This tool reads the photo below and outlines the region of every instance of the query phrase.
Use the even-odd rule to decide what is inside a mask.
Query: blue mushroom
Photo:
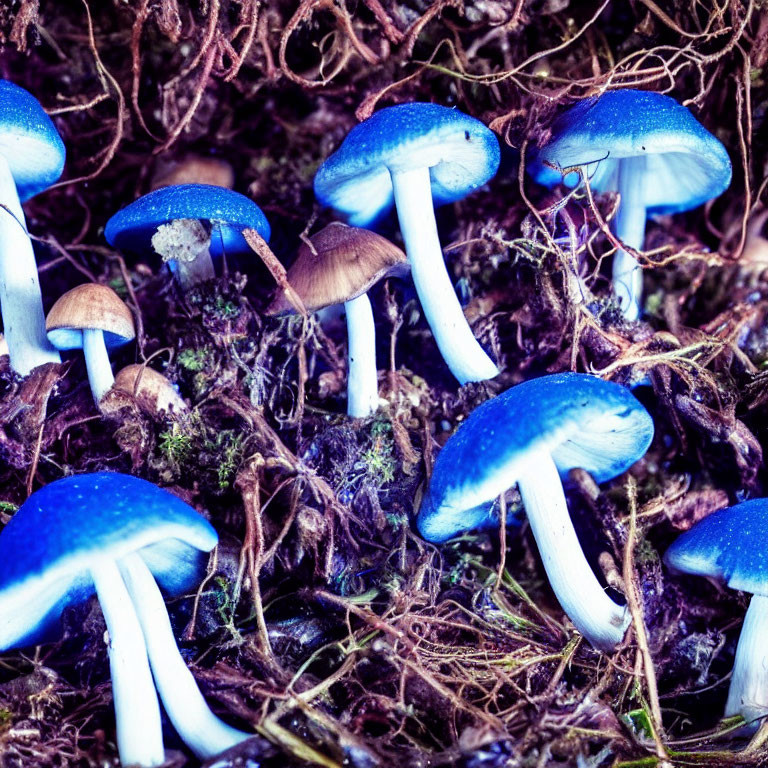
[[[4,207],[0,212],[0,298],[5,338],[8,344],[11,365],[20,375],[26,375],[34,368],[43,364],[60,362],[59,355],[46,338],[44,313],[37,267],[21,204],[51,186],[61,175],[65,159],[65,148],[58,132],[38,101],[27,91],[6,80],[0,80],[0,203]]]
[[[220,721],[209,709],[178,650],[158,583],[168,595],[178,595],[196,586],[204,569],[201,555],[215,548],[218,536],[210,524],[185,502],[144,480],[120,474],[103,472],[70,477],[51,483],[29,497],[0,534],[0,649],[24,647],[55,637],[63,610],[97,595],[109,633],[109,654],[120,758],[125,766],[155,767],[165,762],[157,690],[167,713],[182,739],[201,758],[211,757],[249,737]]]
[[[249,228],[256,230],[263,239],[268,241],[271,233],[268,221],[257,204],[239,193],[217,186],[201,184],[184,184],[160,188],[140,198],[110,218],[105,228],[105,236],[110,245],[124,252],[136,254],[152,253],[153,249],[168,262],[170,268],[184,289],[215,277],[214,259],[249,252],[250,248],[242,235],[243,230]]]
[[[702,576],[724,583],[730,588],[750,593],[752,597],[744,621],[737,647],[733,671],[725,711],[726,716],[740,714],[756,728],[762,718],[768,715],[768,499],[762,498],[748,501],[717,511],[697,523],[674,542],[665,554],[664,561],[673,571]]]
[[[456,110],[429,103],[410,103],[383,109],[352,129],[339,148],[318,170],[313,184],[319,202],[338,211],[354,226],[369,227],[395,205],[416,289],[426,317],[441,353],[451,371],[461,384],[489,379],[497,375],[498,369],[476,340],[467,323],[445,267],[434,215],[434,206],[461,199],[494,177],[501,159],[497,137],[481,122]]]
[[[584,555],[571,522],[560,477],[577,467],[587,471],[600,483],[620,475],[645,454],[653,435],[653,423],[648,413],[626,388],[585,374],[565,373],[534,379],[514,387],[477,408],[448,441],[438,456],[416,523],[421,534],[429,541],[442,542],[466,530],[487,525],[490,503],[516,483],[551,586],[566,614],[592,645],[600,650],[611,650],[621,641],[629,621],[627,610],[610,599],[598,581]]]
[[[629,89],[606,92],[600,96],[583,99],[561,116],[554,126],[551,139],[539,152],[530,170],[538,182],[550,187],[562,180],[570,187],[579,181],[578,168],[588,178],[591,188],[598,193],[619,192],[620,201],[614,224],[615,233],[622,243],[635,250],[641,250],[644,242],[646,219],[649,214],[668,214],[692,209],[721,194],[731,184],[731,163],[724,146],[696,120],[688,109],[666,95]],[[620,248],[615,255],[613,265],[613,286],[625,317],[630,321],[639,318],[642,291],[642,269],[633,256]],[[556,177],[552,169],[562,171]]]

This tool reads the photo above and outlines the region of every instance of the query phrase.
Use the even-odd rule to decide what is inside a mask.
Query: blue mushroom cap
[[[195,584],[201,573],[201,552],[208,552],[216,546],[217,534],[210,524],[191,507],[172,494],[144,480],[117,473],[101,472],[70,477],[56,481],[35,492],[19,509],[0,534],[0,649],[23,647],[49,638],[55,631],[64,608],[86,601],[95,592],[88,565],[101,558],[118,559],[132,552],[140,554],[164,590],[171,594],[179,594]]]
[[[600,483],[622,474],[644,454],[653,438],[653,422],[646,410],[625,387],[586,374],[564,373],[538,378],[518,385],[479,406],[448,441],[438,456],[417,520],[417,528],[427,540],[440,542],[467,530],[488,524],[488,504],[517,482],[522,464],[531,451],[543,448],[549,451],[562,476],[575,468],[585,469]]]
[[[544,164],[541,160],[539,153],[532,153],[530,160],[528,160],[525,169],[528,173],[538,184],[551,189],[562,183],[571,188],[576,186],[580,178],[578,172],[574,171],[564,175],[561,171]]]
[[[46,189],[58,180],[63,170],[65,159],[65,147],[53,123],[37,100],[29,92],[7,80],[0,80],[0,153],[8,164],[16,185],[19,199],[23,202]]]
[[[681,572],[708,577],[724,582],[731,588],[757,595],[768,596],[768,499],[763,498],[751,500],[717,511],[698,522],[671,545],[664,556],[665,563],[672,569]]]
[[[583,99],[564,113],[554,125],[551,139],[539,152],[530,168],[533,178],[550,188],[562,180],[562,174],[555,174],[552,170],[584,166],[593,190],[600,192],[617,191],[618,166],[623,159],[645,157],[645,170],[642,182],[642,198],[649,213],[672,213],[692,209],[719,195],[729,186],[732,173],[731,162],[723,145],[698,122],[687,108],[664,94],[627,89],[607,92],[600,96]],[[574,187],[580,177],[576,172],[566,174],[565,183]]]
[[[264,240],[269,241],[271,233],[270,226],[265,216],[257,204],[243,195],[222,187],[202,184],[184,184],[160,188],[140,198],[110,218],[105,228],[105,236],[110,245],[126,253],[143,254],[153,252],[151,239],[160,226],[179,219],[192,219],[209,222],[212,226],[211,249],[212,256],[251,252],[241,233],[243,229],[250,228],[256,230]]]
[[[336,152],[330,156],[317,172],[314,182],[315,194],[320,203],[339,211],[351,225],[368,226],[385,214],[394,205],[393,190],[390,172],[429,166],[433,201],[436,206],[461,199],[485,183],[495,175],[500,161],[500,151],[497,137],[483,123],[457,110],[430,103],[409,103],[382,109],[352,129]]]

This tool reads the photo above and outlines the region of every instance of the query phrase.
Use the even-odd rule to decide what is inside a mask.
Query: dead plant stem
[[[663,724],[653,660],[650,651],[642,604],[637,582],[637,576],[634,566],[634,550],[637,534],[637,512],[636,481],[630,477],[627,482],[627,493],[630,515],[623,564],[623,578],[626,590],[627,601],[640,652],[651,713],[653,738],[656,746],[656,754],[663,762],[660,768],[672,768],[666,748],[663,742]]]

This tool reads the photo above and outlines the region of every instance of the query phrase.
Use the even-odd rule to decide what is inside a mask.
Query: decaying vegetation
[[[168,488],[210,516],[223,540],[200,594],[171,606],[185,655],[217,712],[259,735],[220,765],[403,767],[765,765],[766,752],[719,721],[745,598],[664,571],[659,556],[676,534],[712,510],[765,491],[768,336],[768,244],[751,223],[765,219],[768,153],[768,8],[763,0],[436,0],[380,0],[48,2],[16,0],[0,8],[1,74],[33,92],[53,116],[69,151],[64,181],[26,207],[38,251],[46,309],[66,290],[89,279],[111,285],[136,312],[138,344],[119,354],[119,363],[145,362],[174,380],[193,408],[173,418],[157,417],[124,391],[110,394],[102,417],[93,406],[81,359],[39,369],[25,382],[0,369],[0,515],[5,521],[32,490],[67,473],[109,469],[137,474]],[[220,280],[182,296],[156,262],[127,260],[106,246],[101,232],[108,216],[150,188],[152,177],[193,155],[223,159],[235,168],[235,187],[259,202],[273,225],[272,251],[287,265],[304,235],[332,220],[313,203],[313,172],[352,126],[380,105],[427,99],[458,107],[491,125],[506,145],[501,171],[488,187],[438,215],[448,259],[476,333],[504,365],[498,380],[457,390],[434,349],[411,286],[394,280],[374,291],[384,407],[373,420],[354,424],[344,414],[344,334],[310,316],[264,317],[280,269],[263,249]],[[568,626],[547,585],[528,531],[468,535],[439,549],[423,542],[409,527],[413,506],[438,447],[474,406],[524,378],[569,369],[594,372],[626,384],[648,377],[653,388],[637,392],[656,420],[657,439],[630,476],[598,489],[588,476],[574,473],[568,499],[586,546],[630,605],[635,622],[623,646],[611,658],[595,652]],[[525,177],[525,160],[564,104],[609,87],[645,87],[671,94],[687,105],[727,147],[735,168],[731,190],[706,208],[655,221],[647,230],[647,322],[627,326],[612,301],[602,260],[611,254],[614,198],[545,192]],[[63,641],[0,661],[0,763],[5,767],[97,765],[116,760],[103,620],[97,608],[70,616]],[[508,515],[520,507],[511,491]]]

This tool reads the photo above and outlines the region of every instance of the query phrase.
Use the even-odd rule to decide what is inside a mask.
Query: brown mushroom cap
[[[231,165],[225,161],[217,158],[194,155],[189,155],[177,162],[167,163],[157,169],[150,185],[150,192],[162,187],[185,184],[205,184],[233,189],[234,185],[234,171]]]
[[[142,364],[132,364],[122,369],[115,377],[113,388],[127,393],[135,397],[140,406],[152,414],[162,411],[172,411],[176,413],[187,410],[186,404],[168,379],[158,372]]]
[[[78,286],[61,296],[50,310],[46,322],[46,330],[50,342],[60,350],[76,349],[82,347],[82,330],[100,330],[104,332],[104,338],[107,348],[122,346],[135,338],[135,330],[132,312],[111,288],[98,284],[90,283]]]
[[[296,260],[287,272],[288,281],[310,311],[349,301],[365,293],[377,282],[387,276],[404,276],[408,270],[407,258],[403,251],[386,239],[371,231],[334,222],[309,238],[314,250],[304,242],[299,248]],[[270,315],[282,314],[294,310],[281,290],[266,311]]]

